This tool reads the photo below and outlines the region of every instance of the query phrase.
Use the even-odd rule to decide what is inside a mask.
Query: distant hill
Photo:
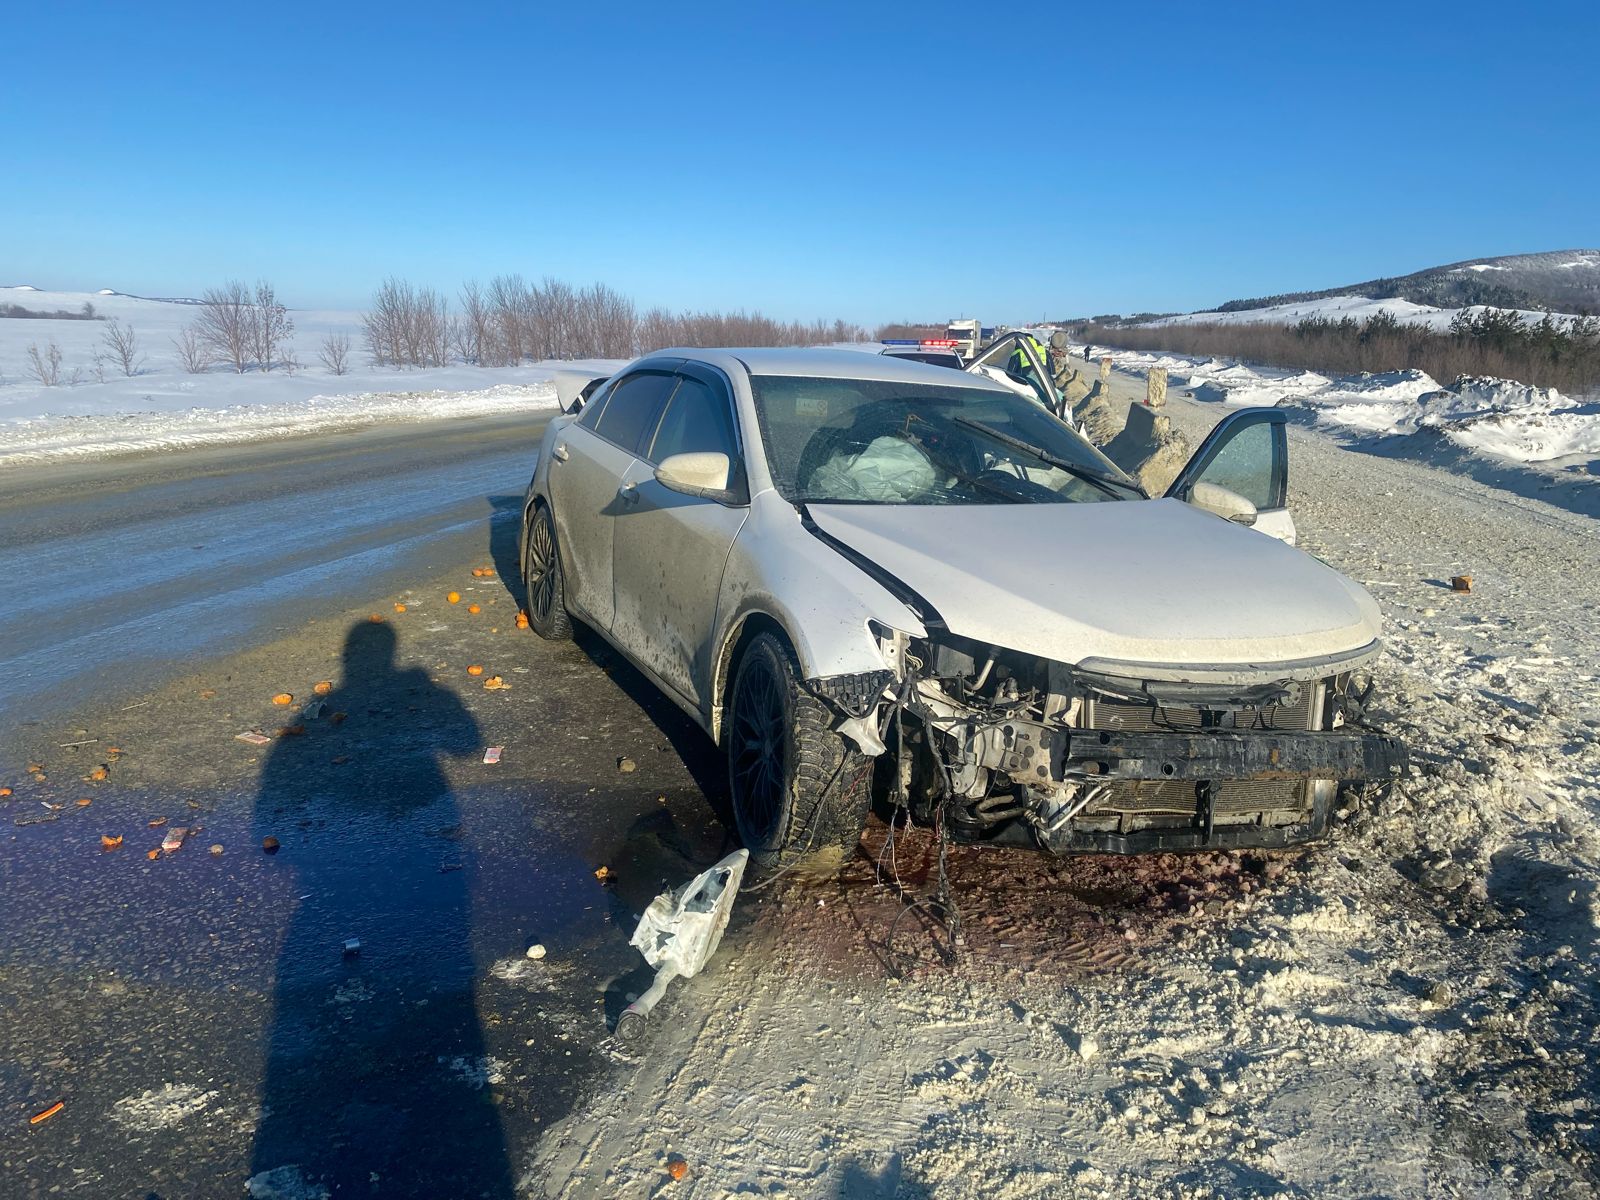
[[[1600,250],[1577,249],[1469,260],[1431,268],[1398,277],[1376,279],[1335,288],[1233,300],[1207,311],[1222,313],[1254,310],[1345,295],[1358,295],[1376,300],[1401,299],[1416,304],[1451,309],[1477,305],[1571,313],[1600,313]]]

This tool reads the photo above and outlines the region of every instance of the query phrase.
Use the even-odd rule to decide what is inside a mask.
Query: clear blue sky
[[[506,271],[610,283],[648,306],[757,308],[782,317],[840,316],[865,322],[969,313],[993,320],[1204,307],[1233,297],[1340,284],[1475,256],[1600,244],[1600,6],[1593,3],[1155,3],[1099,6],[869,5],[522,3],[137,3],[11,4],[0,44],[0,283],[188,295],[228,277],[269,277],[292,305],[359,306],[387,273],[445,287]]]

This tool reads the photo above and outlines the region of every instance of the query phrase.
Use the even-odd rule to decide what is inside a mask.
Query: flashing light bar
[[[920,341],[920,346],[928,348],[954,348],[961,343],[956,339],[944,338],[942,339],[924,339]]]
[[[918,339],[882,339],[880,344],[890,345],[916,346],[921,344]]]

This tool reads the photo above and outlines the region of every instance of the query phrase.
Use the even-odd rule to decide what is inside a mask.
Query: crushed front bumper
[[[1090,776],[1102,781],[1141,780],[1254,781],[1311,779],[1383,781],[1407,763],[1405,743],[1382,734],[1342,730],[1325,732],[1267,731],[1223,732],[1072,730],[1057,733],[1052,746],[1051,772],[1055,779]]]

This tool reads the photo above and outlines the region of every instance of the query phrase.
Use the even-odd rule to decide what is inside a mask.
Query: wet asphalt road
[[[605,1030],[640,978],[627,935],[650,896],[709,864],[732,844],[718,816],[716,760],[697,731],[591,636],[552,646],[515,627],[517,508],[539,422],[527,419],[452,423],[0,477],[0,564],[12,597],[0,621],[0,786],[0,974],[0,1196],[239,1196],[253,1177],[262,1196],[513,1196],[535,1140],[616,1057]],[[190,830],[181,850],[158,852],[175,826]],[[505,747],[498,766],[481,761],[488,745]],[[236,739],[245,730],[268,737],[260,748]]]

